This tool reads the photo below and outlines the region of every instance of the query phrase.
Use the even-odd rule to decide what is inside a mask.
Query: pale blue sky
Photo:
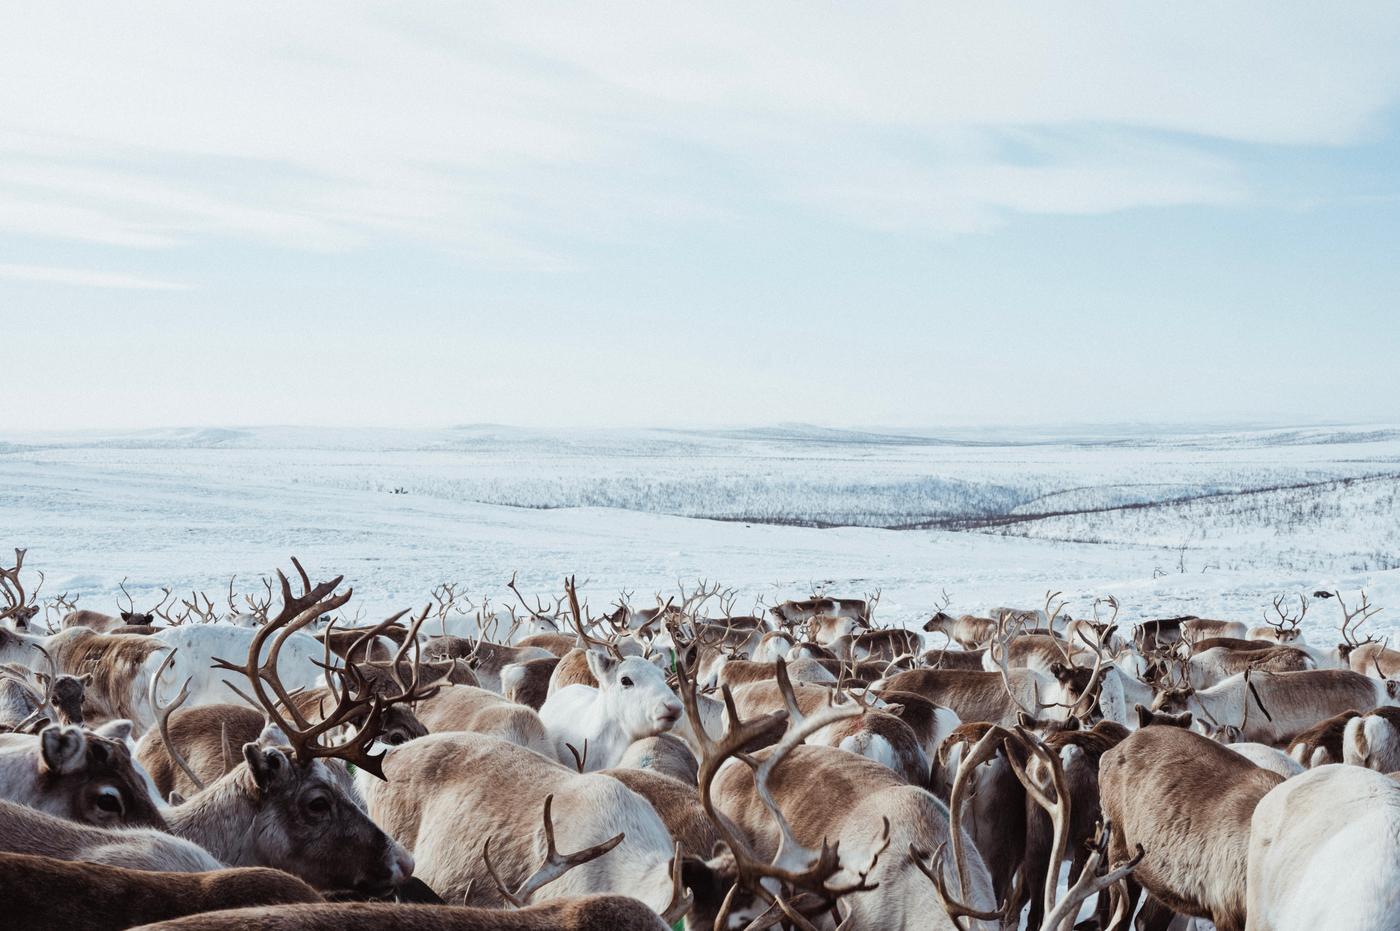
[[[1400,6],[1260,2],[1225,4],[459,4],[0,4],[0,429],[268,423],[691,425],[793,421],[861,425],[1228,420],[1400,420]]]

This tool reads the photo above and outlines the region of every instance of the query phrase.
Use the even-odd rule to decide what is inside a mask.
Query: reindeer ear
[[[40,732],[41,759],[43,768],[50,772],[61,775],[79,772],[85,766],[87,743],[81,727],[50,725]]]
[[[94,680],[93,673],[85,673],[76,680],[86,688],[91,686]]]
[[[1035,718],[1023,711],[1018,711],[1017,718],[1019,726],[1028,730],[1034,730],[1038,721]]]
[[[183,804],[186,800],[184,796],[179,792],[172,789],[167,797],[167,802],[172,806],[177,806]]]
[[[614,658],[590,649],[586,653],[586,661],[589,669],[600,684],[611,683],[620,662]]]
[[[1393,680],[1387,679],[1385,682],[1387,694],[1389,698],[1394,699],[1400,698],[1400,680]]]
[[[1054,677],[1061,681],[1066,681],[1072,674],[1072,670],[1064,664],[1059,662],[1055,662],[1050,665],[1049,670]]]
[[[124,622],[131,623],[134,616],[131,612],[125,611],[120,611],[120,617]]]
[[[1082,720],[1076,715],[1069,715],[1064,724],[1064,730],[1071,731],[1081,730],[1082,726]]]
[[[1139,703],[1134,705],[1138,718],[1138,724],[1139,728],[1147,727],[1153,723],[1155,716],[1153,712]]]
[[[94,732],[100,736],[123,742],[130,737],[133,730],[133,722],[128,719],[114,719],[114,720],[106,722],[94,729]]]
[[[265,792],[275,783],[284,777],[290,768],[290,761],[280,749],[260,747],[254,743],[246,743],[242,747],[244,759],[258,789]]]

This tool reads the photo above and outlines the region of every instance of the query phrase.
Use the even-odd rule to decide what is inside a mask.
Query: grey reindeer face
[[[304,765],[293,759],[288,749],[249,744],[243,746],[244,759],[255,788],[259,808],[252,827],[258,862],[292,873],[321,890],[348,890],[371,894],[387,893],[412,876],[413,858],[368,817],[324,763],[316,759]]]

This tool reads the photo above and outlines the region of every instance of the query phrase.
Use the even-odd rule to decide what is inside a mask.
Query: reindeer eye
[[[620,680],[620,684],[625,688],[629,688],[633,686],[633,682],[631,678],[626,676],[622,676]]]
[[[312,814],[319,815],[326,815],[330,813],[331,806],[329,800],[322,796],[317,796],[308,801],[307,808]]]
[[[96,797],[95,804],[99,809],[110,814],[121,815],[124,809],[119,793],[111,789],[103,789]]]

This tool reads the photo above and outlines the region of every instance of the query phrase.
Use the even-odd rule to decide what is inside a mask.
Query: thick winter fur
[[[1060,757],[1071,795],[1068,854],[1071,859],[1070,883],[1078,876],[1087,859],[1087,843],[1094,838],[1101,815],[1099,783],[1099,767],[1102,756],[1128,736],[1128,730],[1109,722],[1101,722],[1089,730],[1057,730],[1044,737],[1046,745]],[[1027,927],[1039,928],[1044,917],[1042,888],[1053,849],[1053,827],[1048,813],[1031,799],[1025,798],[1025,850],[1022,868],[1023,889],[1031,901]],[[1048,777],[1034,764],[1030,773],[1041,784],[1048,784]]]
[[[413,858],[372,822],[327,764],[315,759],[303,765],[293,759],[289,750],[245,743],[239,765],[187,801],[166,811],[172,833],[200,844],[226,866],[268,866],[290,872],[321,890],[352,890],[371,894],[388,892],[413,874]]]
[[[121,931],[136,924],[158,921],[215,910],[263,905],[321,902],[321,896],[305,883],[285,873],[269,869],[220,869],[210,872],[150,872],[93,863],[77,863],[40,856],[0,853],[0,902],[4,903],[4,922],[20,929],[82,929],[86,931]]]
[[[105,827],[126,826],[167,827],[144,775],[134,765],[126,741],[104,737],[79,727],[51,725],[34,735],[14,733],[0,735],[0,797],[50,814]]]
[[[1391,649],[1380,643],[1366,643],[1346,651],[1345,659],[1350,669],[1362,674],[1379,678],[1388,678],[1400,674],[1400,651]]]
[[[547,688],[547,696],[570,685],[585,685],[593,688],[597,688],[597,680],[589,667],[587,660],[588,648],[573,648],[559,660],[552,673]]]
[[[777,662],[756,662],[737,660],[729,660],[719,669],[716,684],[736,687],[750,683],[777,679]],[[835,685],[838,677],[816,661],[800,660],[788,665],[788,673],[791,681]]]
[[[140,870],[195,872],[219,869],[221,864],[198,845],[156,829],[142,828],[100,828],[54,817],[21,805],[0,801],[0,851],[106,864]]]
[[[1226,637],[1242,639],[1248,639],[1248,627],[1245,623],[1195,617],[1183,621],[1180,626],[1182,638],[1189,641],[1194,641],[1212,637]]]
[[[1153,709],[1171,712],[1190,711],[1203,723],[1240,726],[1242,740],[1282,746],[1317,723],[1351,708],[1366,708],[1395,705],[1400,694],[1400,683],[1377,680],[1346,670],[1327,669],[1276,673],[1264,672],[1252,673],[1248,684],[1243,674],[1230,677],[1212,688],[1203,690],[1170,690],[1158,696]]]
[[[939,649],[926,651],[918,658],[917,667],[936,669],[961,669],[984,670],[983,659],[985,649],[966,650],[962,649]]]
[[[653,771],[688,784],[693,788],[698,784],[698,763],[688,744],[678,736],[668,733],[641,739],[630,744],[619,762],[618,767]]]
[[[554,745],[538,712],[526,706],[511,702],[499,695],[484,689],[467,686],[453,686],[440,690],[437,695],[418,703],[416,716],[431,733],[466,731],[492,735],[533,751],[553,760],[558,760]]]
[[[598,844],[620,832],[626,833],[622,844],[600,857],[574,869],[537,892],[535,899],[563,898],[591,893],[627,891],[658,911],[669,905],[672,890],[668,870],[673,853],[671,835],[648,801],[608,775],[577,773],[505,741],[478,734],[434,734],[390,750],[384,762],[387,783],[362,774],[356,779],[373,818],[415,854],[417,875],[447,901],[461,902],[470,890],[470,904],[498,907],[505,905],[485,868],[481,853],[484,842],[491,838],[491,857],[504,883],[514,890],[540,865],[546,855],[541,821],[545,796],[554,795],[552,810],[558,849],[566,853]]]
[[[1007,760],[1004,746],[989,760],[981,764],[970,778],[961,824],[973,841],[990,875],[994,894],[998,902],[1005,900],[1025,856],[1026,828],[1026,793]],[[960,725],[945,741],[938,754],[939,766],[948,783],[944,794],[948,794],[962,759],[993,725],[978,722]]]
[[[839,658],[855,660],[874,660],[888,663],[902,656],[918,655],[923,649],[922,637],[916,632],[900,629],[884,629],[880,630],[859,631],[836,638],[828,645]]]
[[[820,848],[823,838],[840,844],[841,869],[830,884],[850,883],[859,871],[867,869],[881,844],[882,818],[890,819],[890,845],[868,878],[880,888],[870,892],[855,893],[842,899],[843,912],[854,912],[851,927],[897,931],[928,929],[951,931],[953,923],[938,906],[929,881],[906,855],[911,845],[929,852],[948,842],[948,810],[929,792],[904,784],[894,773],[872,761],[821,746],[797,746],[773,772],[769,785],[773,798],[790,823],[798,842],[813,850]],[[773,819],[754,791],[754,773],[748,766],[731,764],[722,769],[714,782],[714,796],[719,807],[754,840],[757,856],[773,858],[779,838]],[[963,899],[976,908],[995,909],[990,877],[970,839],[966,840],[969,888]],[[950,890],[957,887],[950,865],[946,875]],[[991,928],[990,924],[968,922],[971,928]],[[759,751],[760,760],[770,751]]]
[[[1276,672],[1304,671],[1317,668],[1317,664],[1310,655],[1299,649],[1287,646],[1271,645],[1262,650],[1236,650],[1224,646],[1194,653],[1186,663],[1190,683],[1194,688],[1201,689],[1209,688],[1230,677],[1248,670]]]
[[[550,682],[554,671],[560,663],[559,659],[551,657],[535,659],[520,663],[510,664],[502,668],[500,675],[503,696],[511,701],[537,710],[542,706],[548,695]]]
[[[573,684],[550,695],[539,713],[553,742],[555,756],[563,763],[588,747],[583,769],[593,771],[617,765],[628,745],[638,739],[670,731],[680,721],[683,711],[681,701],[670,688],[663,673],[648,660],[630,656],[620,660],[590,651],[585,658],[598,684],[596,688]]]
[[[990,618],[965,615],[955,618],[941,611],[931,618],[923,627],[924,632],[939,632],[956,642],[965,650],[970,651],[985,647],[997,631],[997,622]]]
[[[163,650],[161,642],[147,636],[120,634],[102,634],[84,627],[75,627],[49,638],[47,648],[60,671],[76,676],[91,676],[86,693],[86,717],[93,720],[130,719],[143,728],[151,722],[146,697],[146,687],[153,670],[146,667],[149,657]]]
[[[1248,931],[1313,931],[1334,928],[1350,931],[1389,931],[1400,926],[1400,785],[1380,773],[1353,766],[1325,765],[1286,781],[1265,795],[1253,812],[1248,864]]]
[[[1015,724],[1023,708],[1034,708],[1037,701],[1044,703],[1059,702],[1070,703],[1063,689],[1055,679],[1028,669],[1010,669],[1008,678],[1016,698],[1008,694],[1000,674],[985,671],[915,669],[897,673],[873,684],[871,688],[880,693],[892,690],[913,692],[950,709],[964,722],[982,721],[1007,725]],[[1064,719],[1066,710],[1058,707],[1044,710],[1040,716],[1051,719]]]
[[[1400,708],[1387,707],[1374,709],[1348,721],[1345,726],[1343,745],[1343,762],[1368,768],[1381,773],[1387,773],[1400,770]]]
[[[809,738],[810,743],[832,746],[872,760],[890,769],[911,785],[927,788],[931,770],[930,761],[913,729],[894,713],[878,710],[837,722],[818,731]]]
[[[1220,931],[1243,931],[1245,926],[1246,876],[1251,816],[1260,799],[1283,779],[1275,773],[1262,770],[1239,755],[1191,731],[1174,727],[1145,727],[1103,754],[1100,763],[1100,791],[1104,816],[1112,821],[1111,859],[1116,863],[1129,858],[1140,843],[1147,853],[1133,874],[1134,880],[1173,911],[1211,919]]]
[[[528,635],[515,643],[516,647],[535,647],[546,650],[557,658],[561,658],[578,644],[578,639],[575,635],[553,632],[545,632]]]
[[[431,660],[470,658],[469,664],[478,678],[481,687],[497,693],[501,691],[500,673],[504,666],[534,659],[551,658],[554,654],[548,650],[539,647],[529,646],[516,647],[449,635],[428,638],[423,647],[423,658]]]
[[[1344,762],[1343,741],[1347,723],[1361,713],[1353,708],[1343,711],[1316,724],[1300,733],[1289,742],[1287,753],[1306,768],[1311,768],[1332,763]]]
[[[642,903],[624,896],[583,896],[512,911],[457,907],[360,903],[282,906],[216,912],[145,926],[133,931],[667,931],[659,917]]]

